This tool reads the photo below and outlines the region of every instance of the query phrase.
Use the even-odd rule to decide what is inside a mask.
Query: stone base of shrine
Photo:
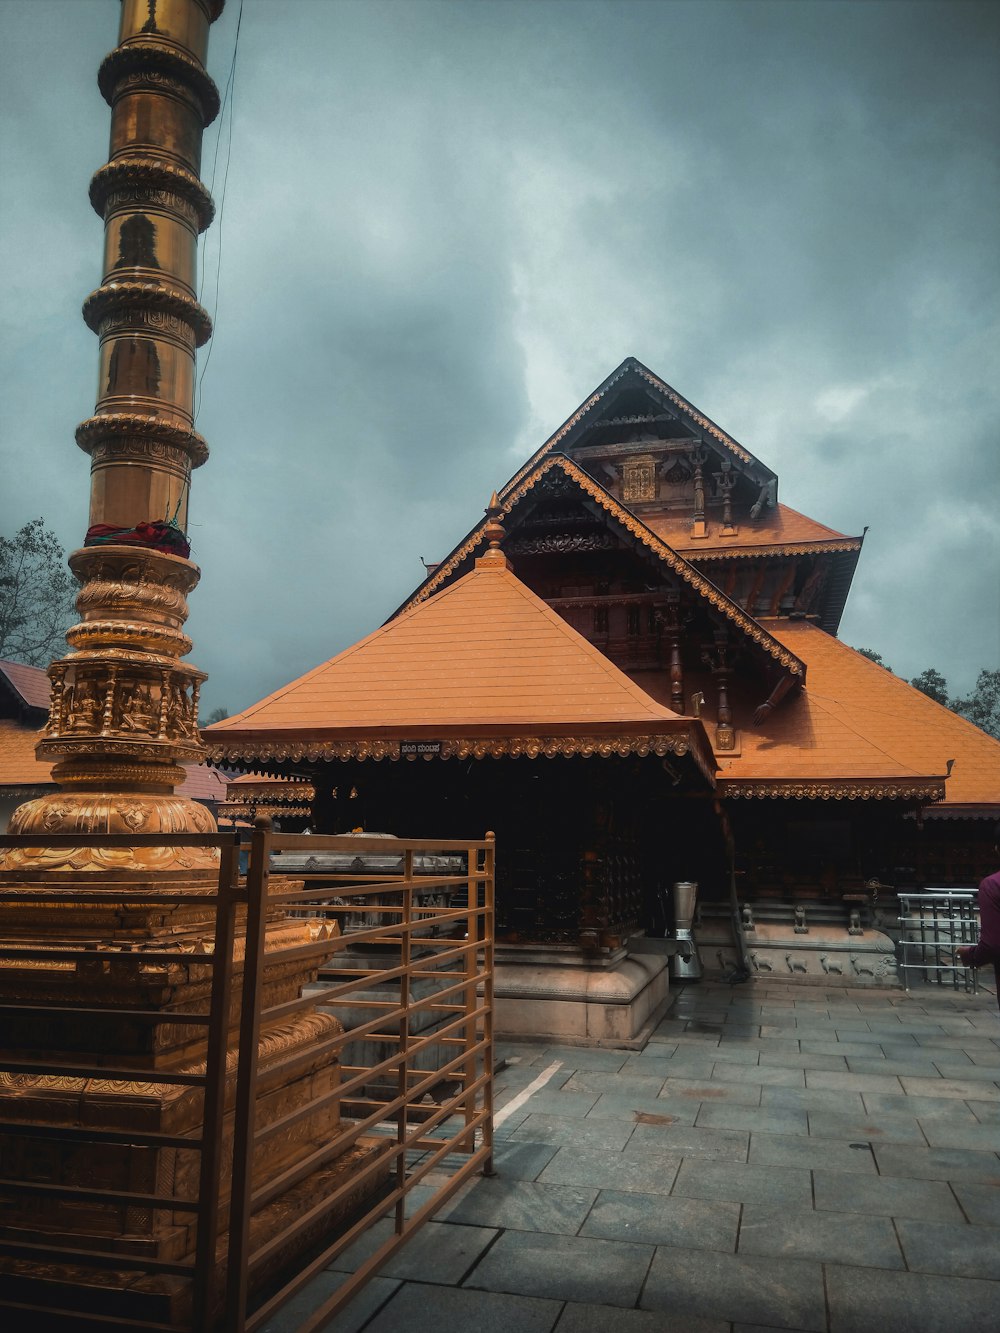
[[[641,1049],[667,1007],[669,983],[668,956],[629,954],[624,947],[592,955],[572,946],[497,946],[495,956],[495,1028],[499,1037]]]

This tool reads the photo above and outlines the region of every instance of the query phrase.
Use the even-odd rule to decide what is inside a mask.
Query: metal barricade
[[[918,974],[925,983],[947,985],[976,994],[978,990],[977,969],[964,967],[958,959],[958,947],[975,944],[979,936],[979,912],[975,890],[934,890],[917,893],[898,893],[901,959],[898,968],[906,991],[910,988],[911,975]]]

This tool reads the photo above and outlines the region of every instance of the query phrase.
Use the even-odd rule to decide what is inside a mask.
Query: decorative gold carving
[[[692,556],[692,560],[697,563],[710,560],[718,561],[751,558],[795,556],[809,554],[826,554],[849,553],[861,551],[861,539],[847,539],[843,541],[837,541],[774,545],[762,545],[751,547],[699,549]]]
[[[638,455],[623,461],[621,467],[622,477],[621,498],[624,504],[655,500],[658,493],[656,461],[652,455]]]
[[[688,562],[675,552],[571,460],[563,456],[545,458],[515,489],[506,491],[502,511],[505,516],[553,470],[561,470],[674,572],[781,664],[792,676],[805,678],[805,665],[747,615]],[[483,541],[485,524],[480,524],[459,548],[439,566],[401,610],[408,610],[431,596],[461,565]]]
[[[440,742],[440,752],[434,756],[424,756],[425,762],[435,758],[447,759],[592,757],[685,755],[689,752],[707,775],[714,769],[701,733],[686,730],[665,734],[628,735],[522,736],[503,738],[452,738]],[[279,741],[235,737],[209,745],[209,757],[217,763],[227,760],[287,762],[342,760],[400,761],[400,740]],[[417,762],[417,756],[407,755],[404,762]]]
[[[158,204],[188,218],[198,231],[205,231],[214,218],[214,204],[209,193],[197,175],[181,166],[142,156],[132,156],[125,158],[117,158],[101,167],[93,176],[90,186],[90,200],[96,212],[103,218],[106,212],[123,208]]]
[[[781,779],[754,781],[729,779],[719,776],[718,781],[719,795],[734,798],[778,798],[830,800],[842,799],[857,800],[910,800],[935,801],[944,798],[945,788],[939,779],[932,779],[922,782],[897,783],[874,780],[868,781],[851,779],[808,782]]]
[[[192,469],[201,466],[208,458],[208,445],[202,436],[194,430],[180,427],[154,416],[126,413],[107,413],[88,418],[77,427],[75,437],[79,447],[96,458],[100,448],[105,451],[100,457],[109,457],[116,448],[120,450],[120,456],[168,461],[174,456],[174,451],[181,450],[188,456]]]
[[[106,56],[99,69],[98,83],[102,96],[109,105],[113,105],[116,91],[123,80],[133,76],[140,83],[156,84],[166,80],[194,93],[201,106],[205,126],[211,124],[218,114],[220,107],[218,89],[200,62],[191,56],[177,49],[168,49],[156,43],[133,40],[126,45],[117,47]]]
[[[93,332],[100,334],[102,322],[111,315],[131,307],[137,307],[142,311],[172,317],[185,323],[192,329],[196,346],[200,347],[208,341],[212,332],[211,319],[206,310],[194,299],[182,291],[150,282],[125,282],[116,280],[111,284],[99,287],[86,298],[82,311],[84,320]]]

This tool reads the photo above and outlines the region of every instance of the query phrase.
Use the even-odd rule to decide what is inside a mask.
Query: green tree
[[[880,653],[874,650],[866,648],[859,648],[855,649],[858,653],[891,673],[892,669],[883,659]]]
[[[953,711],[961,715],[988,734],[1000,740],[1000,669],[989,670],[984,668],[980,672],[972,695],[965,699],[953,699],[949,705]]]
[[[46,528],[42,517],[30,521],[11,537],[0,536],[0,657],[42,667],[63,650],[65,631],[73,621],[73,601],[76,585],[66,566],[65,554],[55,534]]]
[[[199,719],[199,727],[205,727],[210,726],[229,717],[228,708],[220,707],[215,709],[204,719]]]
[[[910,681],[911,685],[938,703],[947,706],[948,702],[947,683],[945,677],[934,668],[929,668]]]

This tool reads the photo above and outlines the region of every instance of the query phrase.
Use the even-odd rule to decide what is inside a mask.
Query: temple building
[[[829,984],[896,984],[893,948],[894,889],[974,884],[989,868],[992,823],[1000,814],[1000,743],[842,643],[836,636],[864,539],[835,531],[778,501],[778,475],[639,362],[629,357],[495,494],[487,513],[381,628],[354,646],[205,733],[213,760],[263,777],[310,784],[314,828],[337,833],[356,826],[403,835],[479,836],[492,827],[498,838],[498,992],[502,1027],[601,1040],[637,1040],[666,995],[665,959],[641,944],[672,929],[668,889],[680,879],[700,884],[697,936],[704,967],[768,972]]]

